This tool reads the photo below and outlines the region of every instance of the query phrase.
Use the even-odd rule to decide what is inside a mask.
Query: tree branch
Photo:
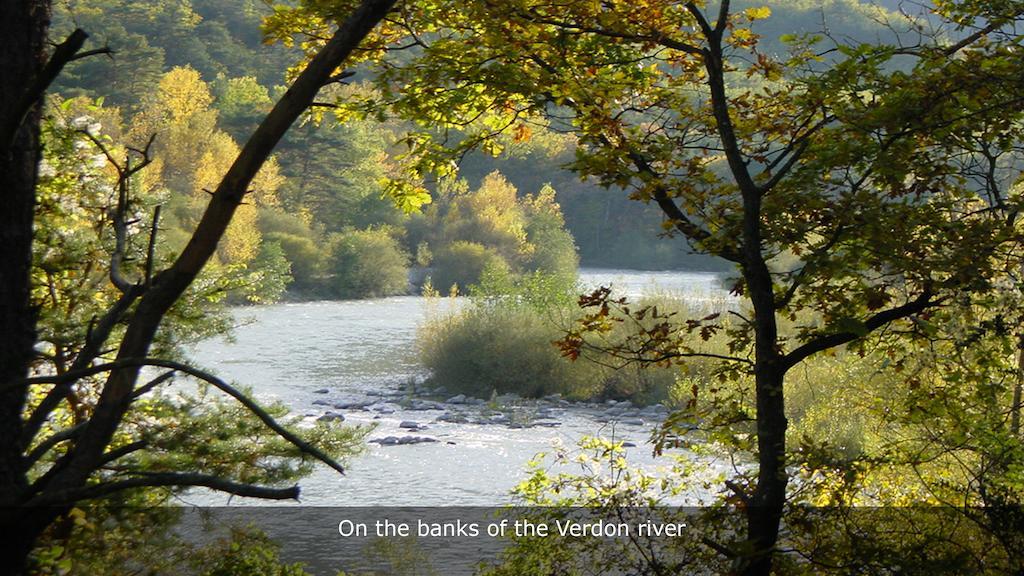
[[[105,453],[102,460],[102,465],[105,465],[134,452],[144,449],[149,445],[149,442],[145,440],[140,440],[122,446]]]
[[[56,47],[52,55],[39,73],[28,81],[26,89],[21,98],[15,105],[11,114],[7,119],[7,125],[3,126],[3,131],[0,135],[0,145],[6,148],[12,145],[14,139],[32,108],[36,105],[67,63],[71,62],[83,45],[88,36],[82,29],[75,29],[63,42]]]
[[[664,185],[660,183],[660,176],[643,156],[637,152],[629,149],[628,155],[641,174],[654,181],[653,198],[665,215],[671,219],[675,227],[690,239],[697,242],[701,242],[711,237],[710,233],[692,221],[676,204],[669,195]],[[723,247],[716,255],[733,262],[741,262],[741,255],[736,251]],[[605,142],[610,145],[610,141],[605,138]]]
[[[815,267],[816,259],[823,255],[828,254],[839,241],[846,229],[845,225],[839,223],[829,239],[825,244],[814,250],[810,256],[804,259],[804,264],[791,280],[784,294],[776,301],[775,306],[778,311],[788,305],[792,300],[812,269]]]
[[[129,489],[163,487],[204,487],[238,496],[275,500],[297,499],[301,490],[297,485],[287,488],[273,488],[235,482],[214,476],[195,473],[175,473],[169,472],[147,474],[124,480],[100,483],[81,487],[56,491],[40,496],[29,503],[30,506],[58,506],[69,505],[82,500],[99,498]]]
[[[105,370],[93,371],[88,370],[90,363],[100,354],[101,348],[114,328],[123,318],[131,306],[144,291],[140,286],[133,286],[121,296],[89,331],[85,344],[78,353],[69,370],[58,379],[50,383],[57,384],[33,411],[27,420],[22,432],[21,445],[26,448],[39,431],[48,417],[66,395],[71,385],[81,378],[100,373]],[[25,383],[32,384],[34,379],[29,378]]]
[[[143,285],[147,287],[151,284],[155,261],[155,253],[159,222],[160,219],[162,206],[157,204],[154,209],[153,214],[147,252]]]
[[[145,386],[147,390],[167,380],[174,371],[190,375],[211,385],[232,397],[260,419],[267,427],[304,453],[325,464],[339,473],[344,474],[344,468],[328,455],[303,440],[282,426],[253,400],[243,393],[214,375],[179,362],[168,360],[145,358],[143,359],[120,359],[113,362],[98,365],[74,372],[69,372],[59,375],[36,377],[24,380],[20,385],[49,384],[65,384],[91,375],[131,368],[150,366],[166,368],[172,372],[163,374]],[[138,396],[133,393],[133,399]]]
[[[711,26],[705,15],[701,11],[694,2],[688,2],[685,7],[695,19],[699,27],[706,38],[710,41],[715,35],[715,31]],[[723,6],[727,9],[728,2],[724,2]]]
[[[730,10],[730,0],[722,0],[720,5],[718,17],[714,31],[717,36],[721,37],[728,24],[728,18]]]
[[[150,381],[144,385],[139,387],[134,390],[132,396],[133,400],[139,398],[175,376],[177,372],[174,370],[170,370],[163,373]]]
[[[783,370],[787,370],[808,357],[831,348],[855,341],[865,335],[851,332],[841,332],[822,335],[802,345],[782,357],[781,363]],[[930,307],[939,305],[942,300],[933,300],[931,290],[926,288],[917,298],[902,305],[878,313],[870,317],[863,323],[867,333],[873,332],[891,322],[917,314]]]
[[[74,55],[68,62],[71,62],[97,55],[106,55],[112,57],[115,52],[108,46],[104,46],[104,47],[96,49],[80,52]]]
[[[73,439],[81,430],[84,426],[84,422],[72,427],[63,429],[49,436],[33,449],[26,457],[24,463],[25,469],[29,468],[37,462],[51,449],[62,442]]]

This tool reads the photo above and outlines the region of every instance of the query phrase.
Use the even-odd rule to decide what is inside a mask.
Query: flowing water
[[[251,387],[260,401],[281,400],[311,421],[327,412],[342,413],[347,423],[376,424],[370,439],[413,436],[433,438],[436,442],[407,445],[370,444],[367,452],[350,460],[345,477],[324,468],[302,481],[302,504],[320,506],[490,506],[510,502],[509,490],[525,477],[525,464],[539,452],[549,452],[555,442],[570,445],[583,435],[603,434],[637,444],[627,451],[627,459],[637,465],[655,469],[663,463],[653,458],[647,440],[659,417],[652,412],[615,422],[602,415],[607,407],[551,402],[532,408],[543,412],[549,425],[519,428],[510,425],[437,422],[436,417],[454,410],[469,413],[482,407],[442,405],[432,410],[408,410],[411,398],[400,391],[411,381],[424,379],[425,371],[418,363],[415,344],[417,328],[432,315],[443,314],[462,304],[460,299],[403,296],[368,300],[296,303],[237,309],[238,325],[231,340],[215,339],[199,344],[191,354],[195,362],[230,381]],[[579,277],[584,288],[610,284],[617,293],[630,296],[675,294],[701,305],[729,300],[716,274],[695,272],[648,272],[584,269]],[[402,421],[414,421],[427,427],[414,433],[398,427]],[[227,497],[206,494],[199,497],[207,504],[226,503]],[[373,404],[361,409],[336,409],[332,405],[351,403]]]

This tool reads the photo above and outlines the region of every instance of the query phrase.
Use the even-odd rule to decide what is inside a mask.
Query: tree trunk
[[[741,573],[747,576],[767,576],[771,572],[773,551],[777,542],[786,496],[788,477],[785,467],[785,438],[787,423],[784,412],[783,391],[783,373],[769,365],[763,365],[758,368],[756,375],[757,432],[758,436],[758,474],[756,487],[747,509],[747,538],[752,548],[751,554]]]
[[[740,572],[745,576],[767,576],[771,571],[774,548],[776,544],[785,501],[788,478],[786,470],[786,434],[788,423],[785,413],[784,392],[784,368],[778,345],[778,333],[772,280],[761,250],[758,235],[752,230],[745,233],[757,243],[744,245],[744,253],[747,260],[743,268],[750,300],[754,309],[756,425],[758,445],[758,475],[755,489],[747,504],[747,537],[751,555],[744,559]],[[760,199],[752,197],[750,201],[745,201],[746,209],[760,213]],[[756,224],[748,222],[747,227],[756,228]]]
[[[1013,437],[1020,438],[1022,401],[1022,396],[1024,396],[1024,334],[1019,334],[1017,344],[1017,370],[1016,377],[1013,389],[1010,430]]]
[[[783,385],[786,369],[779,345],[773,280],[763,253],[762,225],[762,192],[752,178],[737,138],[730,115],[724,71],[722,36],[727,27],[729,3],[723,1],[715,28],[702,16],[698,18],[708,43],[703,55],[713,112],[730,172],[741,194],[743,203],[741,240],[739,257],[749,299],[754,310],[756,422],[758,442],[758,475],[755,489],[746,503],[748,549],[740,560],[738,571],[745,576],[767,576],[771,571],[773,551],[777,541],[788,481],[785,465],[786,455],[785,435],[788,423],[785,414]]]
[[[0,531],[3,535],[0,553],[6,558],[21,559],[4,567],[16,573],[23,568],[24,560],[31,548],[32,541],[22,537],[21,527],[8,512],[12,497],[28,485],[20,445],[23,411],[27,397],[26,388],[9,386],[27,377],[33,359],[36,330],[36,313],[30,302],[30,282],[35,195],[40,149],[41,102],[36,102],[26,111],[23,105],[26,94],[27,80],[38,76],[45,63],[46,39],[50,13],[49,1],[3,0],[0,4],[0,159],[0,508]]]

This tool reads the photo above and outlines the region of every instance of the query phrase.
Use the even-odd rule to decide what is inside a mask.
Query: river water
[[[409,410],[409,396],[400,390],[425,376],[424,368],[418,364],[415,344],[417,328],[432,315],[443,314],[462,304],[461,299],[404,296],[367,300],[295,303],[237,309],[233,338],[208,340],[191,351],[195,363],[232,382],[251,387],[260,401],[280,400],[311,421],[328,412],[344,414],[346,423],[377,425],[369,439],[415,436],[431,438],[437,442],[408,445],[370,444],[366,452],[350,460],[345,477],[323,467],[301,482],[304,506],[493,506],[510,502],[509,489],[524,479],[526,463],[540,452],[550,452],[554,444],[573,445],[580,436],[600,434],[637,444],[626,451],[629,462],[653,470],[661,466],[646,441],[661,416],[651,411],[618,422],[602,414],[606,407],[546,403],[541,407],[550,425],[518,428],[503,424],[435,422],[436,417],[452,412],[472,415],[480,406],[440,405],[434,410]],[[716,274],[696,272],[653,272],[583,269],[579,279],[584,288],[610,284],[616,293],[629,296],[675,294],[710,307],[729,300]],[[227,497],[205,494],[197,497],[206,505],[226,503]],[[416,421],[427,428],[415,432],[399,428],[402,421]],[[352,403],[372,404],[363,409],[339,409],[331,406]]]

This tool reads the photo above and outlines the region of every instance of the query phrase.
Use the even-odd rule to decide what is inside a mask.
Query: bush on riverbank
[[[409,258],[395,238],[384,229],[368,229],[347,231],[333,236],[328,261],[328,269],[330,276],[325,283],[324,290],[327,296],[342,299],[380,297],[408,293],[408,270]]]
[[[558,394],[577,399],[629,399],[639,404],[659,402],[669,398],[677,370],[669,368],[642,368],[636,365],[614,370],[617,360],[610,357],[582,358],[574,362],[564,358],[553,342],[563,337],[565,329],[581,314],[575,299],[583,289],[559,276],[538,273],[517,278],[499,269],[489,269],[479,284],[473,287],[471,304],[459,311],[430,319],[421,329],[418,338],[421,360],[432,373],[432,383],[451,392],[486,398],[493,394],[514,393],[527,398]]]
[[[479,282],[485,269],[499,267],[508,268],[508,266],[499,254],[479,243],[464,241],[457,241],[438,251],[433,261],[433,273],[431,277],[431,283],[437,289],[446,293],[451,290],[453,286],[461,293],[468,293],[468,287]]]

